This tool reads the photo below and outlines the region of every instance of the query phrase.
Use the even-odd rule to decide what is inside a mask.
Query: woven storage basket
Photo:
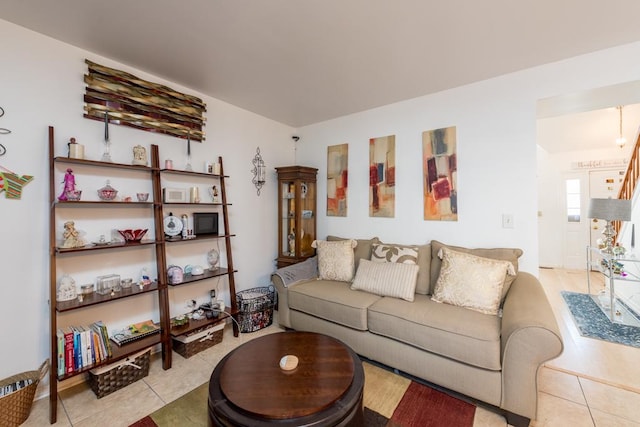
[[[21,425],[29,417],[34,397],[38,384],[44,377],[49,368],[49,361],[48,359],[41,365],[39,370],[25,372],[12,376],[0,381],[0,389],[19,382],[31,381],[31,384],[5,395],[0,398],[0,426],[5,427]]]
[[[151,348],[149,348],[112,364],[98,368],[89,371],[89,383],[97,398],[101,398],[147,376],[149,372]]]
[[[236,296],[239,310],[238,321],[240,327],[240,331],[244,333],[256,331],[271,325],[273,320],[273,312],[275,296],[275,289],[272,285],[268,287],[261,287],[244,290],[237,293]]]
[[[173,337],[173,348],[177,353],[186,358],[188,358],[219,343],[223,340],[225,322],[221,322],[220,323],[208,325],[193,331],[189,333]]]

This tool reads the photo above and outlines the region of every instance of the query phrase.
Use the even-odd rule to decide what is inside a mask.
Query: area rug
[[[561,293],[572,315],[578,330],[581,335],[587,337],[640,348],[640,328],[611,322],[601,309],[589,294],[562,291]]]
[[[439,427],[443,426],[472,427],[476,409],[474,405],[374,365],[365,362],[363,364],[365,371],[365,387],[364,391],[365,421],[364,425],[368,427]],[[130,426],[131,427],[203,427],[208,425],[207,403],[208,383],[206,383]]]

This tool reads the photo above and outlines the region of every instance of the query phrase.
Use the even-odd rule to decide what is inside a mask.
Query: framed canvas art
[[[369,143],[370,147],[369,154],[370,158],[369,181],[369,217],[388,217],[393,218],[395,214],[395,179],[396,175],[395,154],[395,135],[385,136],[386,137],[371,138]]]
[[[327,216],[347,217],[348,193],[348,144],[344,144],[329,146],[327,149]]]
[[[457,168],[456,137],[456,127],[449,127],[423,132],[422,137],[423,159],[424,213],[424,220],[436,220],[457,221],[458,215]]]

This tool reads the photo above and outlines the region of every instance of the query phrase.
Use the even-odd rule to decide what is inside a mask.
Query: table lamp
[[[613,255],[613,239],[616,233],[612,225],[612,221],[629,221],[631,218],[631,200],[606,198],[592,198],[590,201],[588,216],[590,218],[602,219],[607,221],[606,225],[603,231],[605,238],[605,247],[601,250],[604,253]]]

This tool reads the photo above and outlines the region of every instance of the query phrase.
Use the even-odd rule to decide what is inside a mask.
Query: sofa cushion
[[[319,318],[359,330],[367,330],[367,308],[382,297],[367,292],[350,290],[350,283],[336,281],[314,280],[298,284],[288,290],[289,309],[300,311]]]
[[[497,317],[450,305],[436,303],[428,296],[416,294],[414,302],[408,302],[401,299],[383,297],[368,308],[368,327],[371,332],[409,344],[421,349],[471,365],[496,371],[501,369],[500,344],[500,335],[501,319]]]
[[[501,300],[502,291],[507,275],[515,276],[514,266],[508,261],[479,257],[471,254],[455,251],[443,246],[437,257],[442,259],[440,274],[434,290],[432,300],[437,302],[450,304],[474,310],[486,314],[497,315]]]
[[[401,298],[408,301],[413,301],[414,299],[417,276],[419,268],[417,264],[407,264],[391,262],[375,262],[362,259],[358,268],[350,289],[357,290],[361,290],[373,293],[377,295]]]
[[[371,261],[380,262],[416,264],[418,263],[418,246],[408,246],[379,243],[372,244]]]
[[[430,243],[429,244],[412,246],[418,249],[418,256],[417,261],[419,268],[416,286],[415,293],[425,295],[430,293],[430,279],[431,259],[432,253]],[[391,243],[382,243],[387,246],[406,247],[410,245],[406,245]]]
[[[327,242],[329,241],[314,240],[311,247],[317,248],[319,278],[325,280],[335,280],[349,282],[353,279],[354,269],[354,254],[353,249],[358,243],[354,240],[347,240]]]
[[[481,248],[471,249],[462,247],[446,245],[434,239],[431,243],[431,257],[430,280],[430,289],[429,293],[432,294],[439,276],[442,261],[437,255],[442,247],[446,247],[459,252],[469,253],[478,256],[482,257],[510,261],[513,265],[517,275],[518,269],[518,259],[523,253],[522,249],[514,248],[491,248],[485,249]],[[502,300],[505,297],[512,283],[516,276],[508,276],[503,287],[502,294]]]
[[[357,245],[354,249],[354,256],[355,268],[357,269],[359,265],[359,261],[362,259],[367,259],[368,261],[371,257],[372,245],[379,242],[378,237],[374,237],[370,239],[356,239]],[[329,235],[327,237],[327,241],[333,241],[350,240],[350,239]]]

